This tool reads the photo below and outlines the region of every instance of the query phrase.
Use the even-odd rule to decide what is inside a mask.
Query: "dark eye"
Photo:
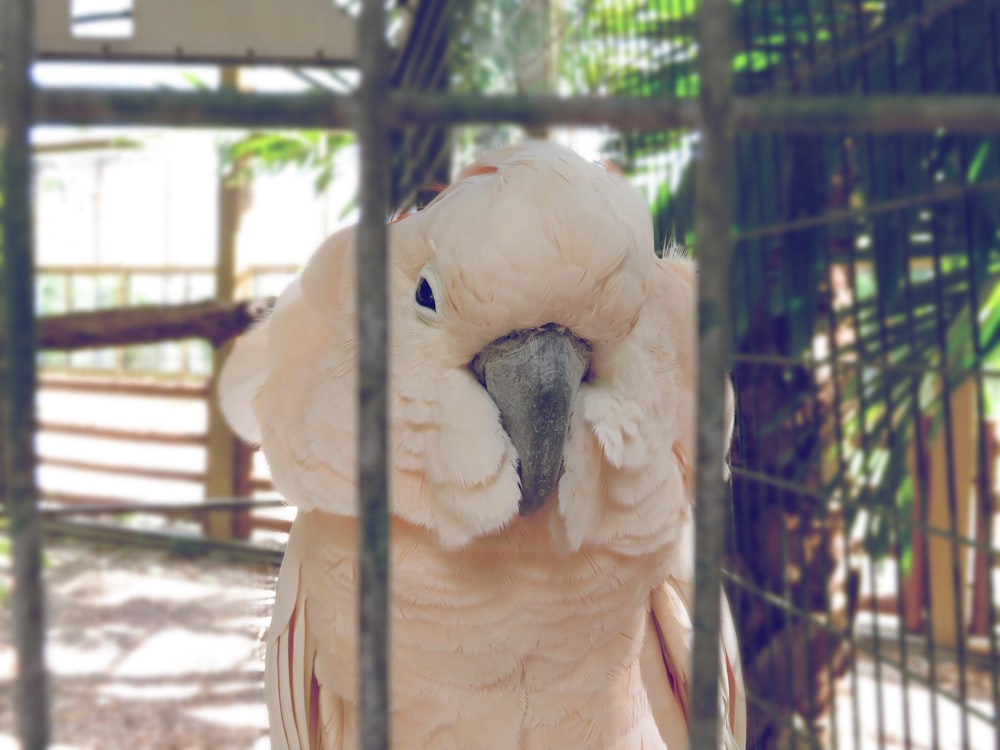
[[[429,283],[425,278],[421,277],[419,280],[415,296],[416,301],[420,306],[436,312],[436,304],[432,289]]]

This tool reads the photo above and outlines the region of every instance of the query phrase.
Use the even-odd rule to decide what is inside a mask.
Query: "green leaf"
[[[967,183],[972,184],[978,182],[981,174],[989,156],[994,147],[994,142],[991,138],[983,141],[980,145],[968,168],[966,175],[966,179]]]
[[[205,91],[211,90],[211,88],[206,81],[190,71],[182,71],[182,78],[187,82],[193,86],[196,90]]]

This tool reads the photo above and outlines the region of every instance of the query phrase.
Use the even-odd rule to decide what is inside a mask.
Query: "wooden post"
[[[206,498],[230,498],[237,496],[239,442],[230,429],[219,408],[214,386],[232,345],[230,341],[215,349],[213,359],[212,390],[208,400],[207,471],[205,490]],[[236,282],[235,273],[237,239],[241,217],[245,209],[248,187],[243,184],[232,184],[235,167],[219,176],[218,193],[218,254],[216,268],[216,295],[217,300],[230,301],[234,298]],[[236,519],[241,514],[246,515],[249,511],[243,510],[234,515],[229,511],[220,511],[204,514],[204,533],[211,539],[228,539],[233,537],[235,532],[248,533],[249,525],[246,518]],[[224,89],[238,89],[238,68],[228,67],[222,69],[222,83]]]
[[[987,480],[987,497],[978,497],[978,488],[984,486],[977,482],[977,497],[975,517],[975,538],[978,544],[992,546],[991,537],[991,510],[996,508],[995,498],[996,494],[994,476],[989,467],[995,466],[1000,450],[997,435],[998,424],[992,420],[982,425],[986,447],[987,466],[978,467],[980,472],[985,472]],[[988,635],[990,623],[989,608],[994,605],[990,600],[991,587],[988,580],[992,567],[991,562],[992,556],[983,549],[976,547],[973,573],[972,590],[972,610],[970,628],[970,633],[976,635]]]
[[[238,440],[235,447],[234,466],[235,477],[234,482],[234,497],[251,497],[253,494],[252,475],[255,450]],[[233,517],[233,535],[239,539],[248,539],[253,530],[254,522],[252,510],[237,510]]]
[[[559,20],[560,4],[557,0],[535,0],[521,7],[522,20],[518,26],[520,41],[514,60],[518,94],[554,94],[558,79],[558,50],[560,26]],[[529,123],[524,126],[525,134],[532,138],[548,139],[550,127],[549,123]]]
[[[926,446],[923,442],[919,443],[915,433],[910,442],[908,461],[908,469],[913,485],[913,498],[911,504],[911,515],[913,522],[911,544],[911,566],[903,582],[902,596],[904,627],[910,633],[924,633],[924,611],[927,605],[924,595],[925,586],[924,563],[926,554],[925,543],[927,536],[923,528],[926,524],[921,505],[920,494],[926,491],[929,485],[929,456]],[[930,420],[921,416],[921,426],[920,435],[925,441],[930,429]]]
[[[976,467],[976,440],[977,422],[975,412],[976,382],[971,378],[951,393],[952,456],[954,469],[954,483],[951,488],[957,509],[954,528],[950,518],[946,438],[947,425],[942,424],[930,447],[930,483],[928,524],[933,528],[956,533],[963,537],[969,536]],[[936,643],[954,647],[964,635],[964,626],[968,624],[970,548],[961,544],[958,551],[960,580],[957,591],[954,580],[953,540],[931,533],[927,539],[931,601],[929,606],[933,638]],[[962,628],[958,629],[955,612],[960,607]]]

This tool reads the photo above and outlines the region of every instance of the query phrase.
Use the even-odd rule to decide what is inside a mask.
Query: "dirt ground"
[[[276,569],[205,558],[185,559],[160,552],[60,541],[47,548],[46,572],[49,634],[46,657],[51,673],[53,750],[265,750],[267,720],[262,687],[264,635],[271,608]],[[15,665],[9,625],[9,606],[0,611],[0,750],[15,750],[12,681]],[[0,568],[0,577],[9,578],[9,569]]]

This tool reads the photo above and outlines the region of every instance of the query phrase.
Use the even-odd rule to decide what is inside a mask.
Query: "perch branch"
[[[153,305],[74,313],[40,318],[38,322],[39,349],[65,351],[87,348],[146,344],[191,338],[202,338],[217,346],[239,335],[256,319],[267,312],[273,304],[273,299],[247,302],[226,302],[214,300],[189,304],[158,306]]]

